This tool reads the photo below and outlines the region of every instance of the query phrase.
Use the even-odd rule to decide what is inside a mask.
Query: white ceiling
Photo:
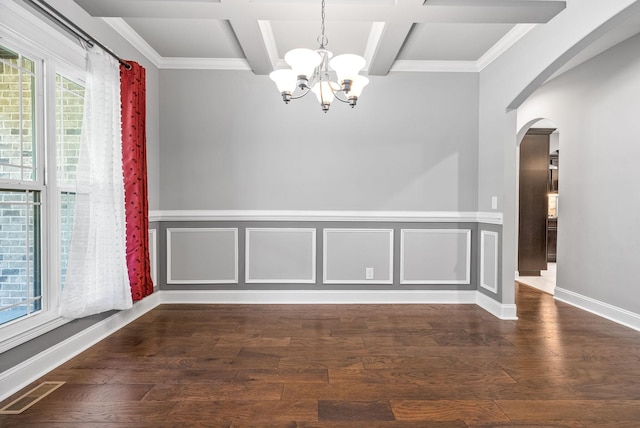
[[[326,47],[335,54],[356,53],[367,58],[367,73],[373,75],[384,75],[393,70],[436,70],[479,71],[536,24],[548,22],[566,7],[566,1],[539,0],[326,0],[326,35],[330,41]],[[285,52],[295,47],[318,48],[317,37],[320,32],[321,0],[73,0],[93,16],[102,17],[129,40],[160,68],[200,68],[251,69],[257,74],[267,74],[281,65]]]

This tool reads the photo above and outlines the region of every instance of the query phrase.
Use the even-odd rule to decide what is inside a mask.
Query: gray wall
[[[493,196],[497,197],[499,210],[503,213],[502,256],[502,284],[513,284],[516,269],[517,215],[517,129],[515,109],[554,73],[583,49],[620,23],[624,18],[632,15],[640,9],[640,3],[636,0],[581,0],[570,2],[568,7],[546,24],[536,26],[514,45],[480,72],[478,170],[478,211],[489,211]],[[507,304],[515,302],[514,287],[506,286],[502,288],[502,301]]]
[[[548,83],[535,92],[518,110],[519,123],[523,124],[535,118],[549,118],[558,125],[561,152],[558,246],[558,287],[640,314],[640,297],[636,267],[640,258],[640,229],[638,223],[640,212],[640,169],[637,164],[640,157],[640,122],[638,118],[640,107],[640,57],[636,54],[640,49],[640,36],[636,36]]]
[[[160,70],[161,210],[205,209],[310,210],[406,210],[475,211],[477,198],[478,76],[473,73],[415,73],[391,74],[384,78],[372,78],[355,110],[335,101],[328,114],[323,114],[313,93],[286,106],[269,77],[234,71]]]

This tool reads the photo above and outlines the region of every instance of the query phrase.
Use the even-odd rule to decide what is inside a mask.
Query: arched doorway
[[[527,123],[518,133],[518,230],[516,281],[553,295],[555,290],[557,266],[557,245],[559,186],[559,130],[555,123],[547,119],[536,119]]]

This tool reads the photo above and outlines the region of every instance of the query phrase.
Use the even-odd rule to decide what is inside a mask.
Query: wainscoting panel
[[[401,234],[401,273],[400,284],[470,284],[471,258],[471,230],[465,229],[402,229]]]
[[[393,229],[324,229],[324,236],[323,257],[324,263],[323,280],[324,284],[393,284]]]
[[[498,233],[493,231],[481,230],[480,233],[480,286],[496,294],[498,290]]]
[[[207,284],[238,283],[238,228],[167,228],[167,284]]]
[[[157,229],[149,229],[148,233],[149,251],[151,277],[154,285],[154,289],[158,287],[158,256],[157,233]]]
[[[316,283],[316,228],[247,228],[246,232],[245,283]]]

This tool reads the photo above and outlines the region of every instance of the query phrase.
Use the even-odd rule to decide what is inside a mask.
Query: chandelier
[[[320,46],[317,50],[302,48],[293,49],[286,53],[284,59],[291,69],[281,69],[273,71],[269,76],[275,83],[282,96],[283,101],[288,104],[291,100],[301,98],[311,92],[316,95],[322,109],[326,113],[334,99],[347,103],[353,108],[361,94],[363,89],[369,82],[368,78],[358,74],[365,66],[366,62],[363,57],[353,54],[344,54],[333,57],[332,53],[325,48],[329,41],[325,34],[325,0],[322,0],[321,25],[321,33],[317,39]]]

